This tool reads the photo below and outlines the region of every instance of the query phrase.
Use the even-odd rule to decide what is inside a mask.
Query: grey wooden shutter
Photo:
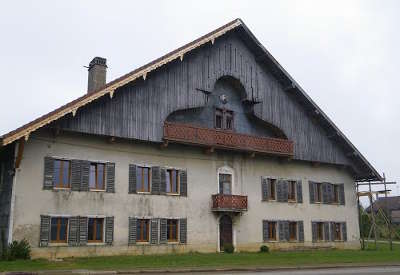
[[[290,240],[289,223],[289,221],[284,221],[284,226],[285,236],[285,240],[288,241]]]
[[[87,244],[88,238],[88,218],[86,217],[81,217],[83,216],[79,217],[79,244],[82,246]]]
[[[288,198],[289,186],[289,182],[286,180],[284,180],[283,183],[283,199],[282,201],[284,202],[288,202]]]
[[[311,223],[312,229],[312,242],[316,242],[317,240],[317,222],[313,222]]]
[[[44,172],[43,189],[49,190],[53,189],[54,183],[53,176],[54,178],[54,159],[51,157],[45,157],[44,160]]]
[[[345,195],[344,188],[344,184],[340,184],[339,187],[339,200],[341,205],[345,205]]]
[[[342,237],[343,241],[347,241],[347,231],[346,222],[345,222],[341,223],[341,225]]]
[[[167,242],[167,219],[160,219],[160,244],[166,244]]]
[[[136,244],[137,225],[137,219],[133,217],[129,217],[129,231],[128,244]]]
[[[136,193],[137,177],[137,166],[133,164],[130,164],[129,167],[129,188],[128,192],[131,193]]]
[[[113,193],[115,193],[115,163],[107,163],[106,166],[106,192]]]
[[[296,191],[297,195],[296,193],[297,201],[298,203],[302,203],[303,202],[302,189],[302,181],[300,180],[298,180],[296,184]]]
[[[158,242],[158,219],[151,219],[150,232],[150,243],[153,244],[157,244]]]
[[[309,181],[309,189],[310,203],[315,203],[315,183],[311,181]]]
[[[286,240],[285,225],[285,221],[278,221],[279,240],[281,241],[285,241]]]
[[[159,166],[154,166],[156,167],[152,167],[151,170],[152,175],[151,180],[152,180],[151,191],[152,194],[160,194],[161,175],[160,170],[161,170]]]
[[[335,239],[335,224],[336,223],[332,222],[330,224],[330,241],[334,241]]]
[[[331,203],[329,204],[333,203],[334,199],[334,188],[333,184],[329,183],[327,184],[328,186],[327,185],[328,195],[328,203]]]
[[[330,239],[330,224],[329,222],[325,222],[323,223],[324,229],[323,228],[324,232],[324,239],[325,241],[329,241]]]
[[[299,221],[297,222],[298,232],[298,241],[300,242],[304,242],[304,226],[303,221]]]
[[[278,180],[276,184],[277,194],[277,201],[280,202],[287,202],[288,200],[288,182],[280,179],[281,180]]]
[[[68,242],[68,245],[71,246],[77,246],[79,243],[79,217],[77,216],[73,217],[70,217],[69,220]]]
[[[89,189],[90,171],[90,162],[88,161],[81,161],[81,178],[80,191],[88,191]]]
[[[166,194],[166,170],[165,168],[161,168],[160,173],[160,194]]]
[[[323,184],[322,182],[322,202],[325,204],[329,203],[329,196],[328,189],[329,183],[324,182]]]
[[[187,196],[187,171],[185,170],[181,170],[179,171],[180,181],[180,195],[183,196]]]
[[[112,245],[113,241],[114,233],[114,217],[106,217],[105,220],[105,243],[109,245]]]
[[[268,221],[264,220],[262,221],[263,231],[263,241],[266,242],[269,240],[269,230],[268,225],[269,227]]]
[[[71,160],[71,190],[74,191],[78,191],[80,190],[81,180],[81,161],[77,160]]]
[[[262,177],[261,180],[261,185],[262,197],[262,201],[268,201],[269,196],[268,191],[269,193],[268,183],[268,179]]]
[[[187,219],[185,218],[183,218],[179,220],[179,242],[182,244],[186,244],[187,242]]]
[[[42,215],[39,217],[41,218],[40,225],[40,246],[43,247],[49,246],[48,245],[50,237],[50,223],[51,219],[50,216]]]

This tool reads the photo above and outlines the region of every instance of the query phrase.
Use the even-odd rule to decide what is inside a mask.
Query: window
[[[271,240],[275,240],[277,239],[276,232],[276,224],[278,223],[274,222],[268,222],[268,239]]]
[[[225,114],[225,129],[228,130],[233,130],[233,112],[231,111],[226,111]]]
[[[105,190],[105,165],[102,163],[91,163],[90,166],[89,185],[89,189],[96,190]]]
[[[324,239],[324,232],[323,228],[324,228],[323,222],[318,222],[317,225],[317,240],[319,241],[323,241]]]
[[[228,110],[224,110],[220,109],[217,108],[215,111],[215,127],[216,129],[233,130],[234,128],[234,116],[233,111]]]
[[[232,182],[232,175],[230,174],[221,174],[223,173],[219,174],[219,190],[220,194],[230,195],[232,192],[231,188]]]
[[[320,202],[318,203],[322,202],[322,183],[315,183],[315,202]]]
[[[297,222],[289,222],[289,239],[290,241],[294,241],[297,240]]]
[[[179,171],[174,169],[168,169],[166,172],[166,192],[169,193],[173,193],[177,194],[178,193],[179,179]]]
[[[148,242],[149,240],[149,220],[147,219],[138,219],[137,222],[136,241],[139,242]]]
[[[136,184],[137,192],[150,192],[150,185],[151,169],[148,167],[137,167],[137,171],[136,175],[137,179],[136,180]]]
[[[68,222],[68,218],[58,217],[55,217],[51,218],[51,243],[65,243],[67,242]]]
[[[296,181],[289,181],[288,184],[288,200],[291,201],[295,201],[296,199]]]
[[[338,241],[342,240],[341,228],[341,224],[339,223],[334,223],[334,226],[333,227],[335,240]]]
[[[169,219],[171,220],[167,220],[167,238],[168,242],[177,242],[178,240],[178,220],[174,219]]]
[[[333,203],[339,203],[339,185],[333,185],[333,195],[334,195],[333,199]]]
[[[220,109],[216,109],[215,114],[215,128],[218,129],[222,129],[223,123],[223,111]]]
[[[57,188],[70,188],[70,184],[71,166],[71,162],[68,160],[56,160],[58,159],[54,160],[54,176],[53,174],[54,180],[54,187]]]
[[[104,218],[89,218],[88,221],[88,242],[103,242],[103,230]]]
[[[269,200],[275,200],[276,198],[276,179],[268,179],[269,183],[268,188],[269,189],[268,192]]]

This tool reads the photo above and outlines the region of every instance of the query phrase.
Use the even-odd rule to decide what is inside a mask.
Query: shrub
[[[3,257],[5,260],[12,261],[18,259],[22,259],[27,260],[25,259],[30,259],[31,248],[27,240],[24,239],[20,241],[14,241],[8,245],[8,246],[3,252]]]
[[[260,248],[260,252],[263,253],[268,253],[269,251],[269,247],[265,245],[262,245]]]
[[[234,246],[231,244],[224,244],[224,252],[227,253],[233,253],[234,251]]]

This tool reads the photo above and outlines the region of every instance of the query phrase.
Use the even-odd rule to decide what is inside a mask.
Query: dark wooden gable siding
[[[230,33],[216,40],[214,45],[208,44],[183,57],[183,61],[177,60],[149,74],[145,80],[141,79],[117,90],[112,100],[107,96],[79,110],[75,117],[69,116],[57,122],[62,129],[95,134],[158,142],[162,141],[163,123],[168,115],[175,111],[185,109],[206,106],[206,96],[195,88],[212,91],[217,80],[224,76],[231,76],[238,79],[244,87],[248,99],[257,99],[263,102],[255,106],[255,115],[263,120],[276,126],[282,130],[289,140],[293,140],[295,145],[295,159],[341,164],[346,164],[350,163],[340,147],[332,140],[328,138],[326,131],[309,117],[303,107],[286,93],[281,84],[264,65],[256,62],[256,58],[235,33]]]

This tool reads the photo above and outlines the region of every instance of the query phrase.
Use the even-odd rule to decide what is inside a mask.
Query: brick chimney
[[[91,93],[97,90],[106,84],[106,77],[107,67],[106,62],[108,61],[104,58],[100,57],[96,57],[89,63],[88,72],[88,93]]]

